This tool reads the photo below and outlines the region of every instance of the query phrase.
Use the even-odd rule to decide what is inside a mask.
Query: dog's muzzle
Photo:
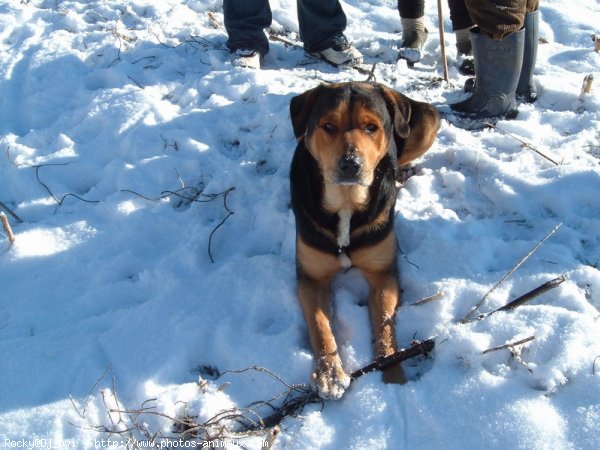
[[[354,184],[360,182],[359,175],[360,175],[363,163],[362,159],[355,152],[351,152],[346,154],[339,159],[338,166],[339,169],[338,174],[338,182],[341,184]]]

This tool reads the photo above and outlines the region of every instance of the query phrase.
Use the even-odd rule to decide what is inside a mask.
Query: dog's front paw
[[[347,388],[349,387],[351,380],[342,367],[339,357],[335,358],[321,358],[316,367],[312,376],[318,395],[325,400],[335,400],[341,398]]]

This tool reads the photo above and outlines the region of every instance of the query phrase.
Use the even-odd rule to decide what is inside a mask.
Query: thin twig
[[[62,205],[66,198],[73,197],[83,202],[90,203],[100,203],[100,200],[88,200],[81,197],[77,195],[72,193],[68,193],[61,197],[60,199],[56,197],[50,189],[40,178],[39,171],[42,167],[55,166],[65,166],[70,164],[70,162],[65,163],[59,163],[36,165],[31,167],[35,168],[35,173],[37,181],[40,183],[52,198],[59,206],[63,206]]]
[[[415,302],[415,303],[411,304],[411,306],[420,306],[441,299],[444,295],[442,291],[438,291],[437,293],[428,297],[427,297]]]
[[[461,321],[463,323],[467,322],[474,312],[480,308],[486,300],[488,296],[507,280],[510,276],[530,258],[546,240],[550,238],[562,225],[562,223],[559,223],[539,242],[535,245],[531,251],[524,257],[499,281],[487,292],[473,308],[471,308]]]
[[[511,348],[531,341],[535,339],[535,336],[529,336],[529,337],[522,339],[518,341],[509,343],[494,347],[488,349],[483,351],[482,354],[486,354],[504,349],[511,349]]]
[[[514,134],[502,129],[495,124],[490,122],[485,123],[485,125],[491,128],[493,128],[508,136],[509,136],[521,143],[524,147],[528,148],[544,158],[549,161],[555,165],[559,165],[560,163],[556,161],[547,155],[543,153],[533,145],[523,140]]]
[[[85,418],[86,411],[92,395],[96,388],[102,381],[106,377],[107,373],[111,370],[111,366],[109,364],[99,379],[95,383],[90,390],[83,405],[83,409],[80,411],[76,406],[73,398],[70,395],[69,397],[72,404],[79,416],[83,419]]]
[[[474,319],[461,322],[466,323],[480,320],[502,311],[510,311],[528,302],[563,283],[567,279],[567,275],[562,275],[545,283],[532,290],[503,306],[490,312],[480,315]]]
[[[24,221],[5,204],[2,202],[0,202],[0,208],[4,209],[7,213],[15,219],[18,223],[22,223]]]

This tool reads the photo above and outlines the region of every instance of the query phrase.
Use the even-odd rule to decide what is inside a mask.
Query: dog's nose
[[[339,160],[339,164],[340,174],[342,178],[349,181],[353,181],[359,173],[362,166],[362,159],[358,155],[354,154],[346,154]]]

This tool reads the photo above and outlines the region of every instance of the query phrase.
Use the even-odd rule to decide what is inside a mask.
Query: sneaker
[[[355,47],[350,44],[344,34],[340,33],[333,37],[330,47],[323,50],[310,53],[314,56],[318,57],[335,66],[354,66],[362,63],[362,55]]]
[[[256,50],[250,49],[238,49],[231,53],[231,61],[234,66],[252,69],[260,69],[262,56],[260,52]]]

